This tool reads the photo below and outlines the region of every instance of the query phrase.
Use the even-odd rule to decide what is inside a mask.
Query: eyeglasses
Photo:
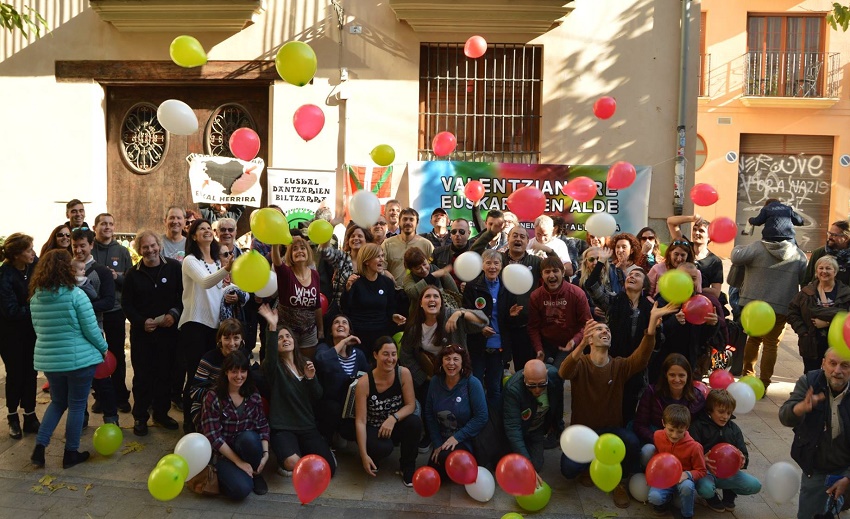
[[[674,240],[671,242],[671,246],[684,246],[691,247],[692,243],[688,241],[684,240]]]
[[[61,233],[56,233],[55,237],[60,238],[64,237],[66,238],[71,236],[71,234],[70,233],[60,232]]]
[[[224,232],[231,233],[235,231],[235,228],[228,228],[220,227],[219,230],[219,232]]]
[[[230,257],[233,253],[230,251],[224,251],[220,252],[220,257],[224,257],[225,258]]]
[[[386,226],[388,225],[386,221],[379,221],[375,223],[374,226]]]
[[[836,238],[843,237],[846,235],[842,233],[835,233],[827,231],[827,236],[832,238]]]
[[[654,236],[641,236],[640,239],[642,241],[650,240],[654,240],[657,238]]]
[[[588,262],[593,263],[598,261],[598,257],[589,257],[585,260]]]
[[[76,227],[70,230],[73,231],[71,232],[79,230],[86,231],[90,230],[89,227],[83,226],[81,227]]]
[[[462,236],[466,235],[467,231],[463,229],[452,229],[450,232],[451,235],[455,235],[458,234]]]
[[[548,385],[548,377],[545,382],[539,383],[530,383],[526,382],[525,385],[528,389],[537,389],[546,388]]]

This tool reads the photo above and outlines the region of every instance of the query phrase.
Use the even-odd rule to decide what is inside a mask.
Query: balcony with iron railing
[[[698,85],[699,89],[698,93],[699,97],[704,98],[710,97],[711,71],[711,54],[700,54],[700,60],[698,72],[699,72],[698,79]]]
[[[743,55],[742,102],[745,106],[822,108],[834,105],[838,100],[838,92],[840,68],[839,54],[832,52],[768,52],[752,51]]]

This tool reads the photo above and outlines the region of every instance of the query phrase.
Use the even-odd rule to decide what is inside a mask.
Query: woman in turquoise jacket
[[[36,445],[31,458],[34,464],[41,467],[45,465],[45,450],[56,427],[64,412],[68,408],[63,468],[68,468],[89,459],[90,453],[78,451],[82,429],[84,413],[96,366],[102,362],[107,351],[107,344],[101,333],[90,301],[83,291],[76,286],[69,253],[62,249],[49,251],[39,262],[32,278],[30,306],[33,324],[37,337],[34,355],[34,369],[44,372],[50,384],[51,401],[45,413],[36,438]]]

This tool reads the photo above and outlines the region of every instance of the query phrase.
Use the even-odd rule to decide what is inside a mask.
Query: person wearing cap
[[[469,240],[470,236],[470,226],[468,221],[460,217],[451,223],[450,238],[450,243],[435,249],[433,253],[432,261],[438,269],[442,269],[448,266],[453,266],[457,257],[470,249],[472,242]],[[462,283],[452,270],[451,274],[458,286]]]
[[[419,234],[423,237],[429,240],[433,245],[435,249],[447,245],[451,243],[450,235],[448,230],[449,220],[447,213],[444,209],[439,207],[432,211],[430,221],[433,227],[432,231]]]

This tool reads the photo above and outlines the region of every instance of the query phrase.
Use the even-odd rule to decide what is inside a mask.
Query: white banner
[[[187,157],[189,164],[189,178],[192,195],[192,201],[196,203],[235,204],[256,207],[261,207],[262,187],[259,181],[264,168],[264,163],[262,159],[256,158],[249,162],[234,158],[192,154]]]
[[[334,213],[336,205],[336,172],[332,170],[301,170],[274,168],[268,168],[268,188],[267,199],[268,205],[276,205],[283,210],[292,225],[294,216],[299,221],[309,216],[310,220],[322,202]]]

